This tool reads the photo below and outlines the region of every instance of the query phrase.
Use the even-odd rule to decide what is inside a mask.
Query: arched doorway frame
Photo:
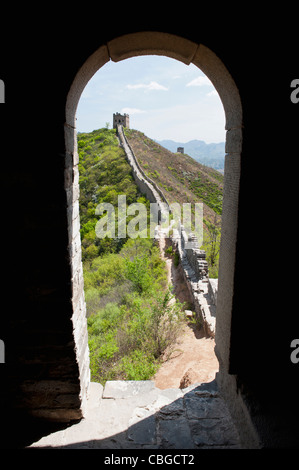
[[[98,70],[110,60],[115,62],[142,55],[161,55],[176,59],[188,65],[192,63],[205,73],[215,87],[223,104],[226,122],[226,147],[221,240],[217,302],[216,343],[215,351],[219,362],[220,372],[229,372],[230,339],[231,335],[231,315],[233,301],[239,194],[239,186],[241,166],[242,134],[242,107],[238,88],[224,64],[208,47],[171,34],[158,32],[139,32],[118,37],[99,47],[86,61],[77,73],[67,96],[65,112],[65,147],[66,151],[65,168],[65,188],[67,195],[69,250],[69,259],[71,270],[72,298],[73,314],[72,318],[77,361],[79,366],[81,390],[81,407],[84,412],[89,382],[89,355],[83,284],[83,272],[81,258],[79,207],[79,188],[78,157],[76,137],[76,112],[79,100],[87,83]]]

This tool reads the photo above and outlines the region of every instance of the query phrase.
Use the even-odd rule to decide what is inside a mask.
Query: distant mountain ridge
[[[203,141],[199,140],[192,140],[186,143],[178,142],[171,140],[164,140],[160,141],[155,141],[165,148],[175,153],[178,147],[184,147],[184,153],[187,154],[197,161],[203,164],[223,172],[224,168],[225,148],[225,142],[216,143],[212,143],[208,144]]]

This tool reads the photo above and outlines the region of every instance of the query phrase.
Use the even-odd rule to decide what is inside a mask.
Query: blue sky
[[[81,96],[77,111],[77,132],[88,132],[105,126],[108,121],[112,127],[113,113],[117,112],[130,114],[130,127],[142,131],[149,137],[156,140],[170,139],[181,142],[186,142],[194,139],[203,140],[207,143],[225,142],[225,119],[223,107],[219,97],[211,82],[197,67],[192,64],[188,66],[176,60],[160,56],[143,56],[129,59],[116,63],[111,61],[104,65],[92,78],[86,86]]]

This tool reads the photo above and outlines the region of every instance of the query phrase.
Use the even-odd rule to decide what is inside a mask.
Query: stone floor
[[[235,449],[240,448],[239,438],[225,403],[220,395],[215,381],[205,384],[196,384],[184,389],[173,389],[161,390],[155,387],[154,382],[150,381],[108,381],[104,388],[100,384],[91,383],[86,417],[76,424],[44,437],[29,447],[33,448],[110,449],[206,449],[224,448]]]

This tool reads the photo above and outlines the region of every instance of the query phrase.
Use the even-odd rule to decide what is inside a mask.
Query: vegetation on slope
[[[96,210],[99,203],[106,202],[113,204],[115,209],[116,233],[118,220],[117,213],[118,196],[125,194],[127,205],[136,202],[141,202],[149,207],[149,202],[139,193],[123,151],[119,146],[115,131],[106,128],[78,135],[81,237],[85,292],[88,322],[91,374],[93,380],[104,384],[106,380],[120,379],[143,380],[151,378],[158,368],[163,353],[175,341],[183,321],[182,307],[178,302],[170,303],[171,294],[168,289],[165,263],[160,256],[159,250],[152,239],[100,238],[96,234],[96,226],[99,219]],[[196,162],[190,156],[170,153],[138,131],[126,130],[127,137],[141,165],[147,173],[163,190],[169,202],[204,202],[204,245],[209,263],[210,277],[217,277],[222,201],[222,175]]]
[[[134,202],[141,202],[146,203],[146,199],[141,196],[131,174],[131,168],[126,160],[124,152],[118,145],[118,141],[114,129],[100,129],[86,134],[80,133],[78,136],[80,200],[79,199],[81,230],[82,256],[83,261],[90,260],[102,254],[114,252],[118,252],[127,239],[120,238],[107,238],[101,239],[96,236],[95,227],[99,219],[96,213],[96,209],[99,203],[105,202],[113,204],[115,208],[116,216],[116,225],[118,221],[117,213],[118,195],[126,194],[126,201],[128,205]]]
[[[106,279],[108,269],[110,286],[105,296],[101,296],[92,282],[92,287],[87,288],[87,303],[94,312],[88,319],[89,341],[92,379],[103,383],[107,380],[123,379],[134,380],[145,380],[151,378],[157,370],[163,353],[167,347],[174,343],[184,319],[182,309],[178,303],[170,304],[171,293],[166,289],[166,278],[164,264],[160,258],[158,248],[153,245],[151,240],[138,238],[127,242],[118,255],[114,254],[106,256],[94,263],[91,268],[90,277],[94,274],[99,281],[103,272]],[[91,289],[95,289],[94,295],[90,297]],[[99,285],[101,291],[101,281]]]
[[[106,380],[124,379],[139,380],[149,379],[156,371],[163,353],[174,341],[179,332],[182,321],[182,306],[176,302],[170,304],[171,293],[167,290],[167,277],[165,263],[160,257],[159,250],[152,239],[100,238],[96,237],[96,227],[99,217],[96,213],[97,205],[104,201],[114,205],[117,219],[117,209],[118,195],[127,194],[127,205],[136,202],[149,203],[139,192],[131,173],[131,169],[125,158],[124,152],[119,146],[114,130],[100,129],[90,133],[78,135],[81,234],[85,295],[87,309],[91,373],[91,379],[104,384]]]
[[[176,202],[180,204],[201,202],[203,203],[204,229],[204,242],[202,248],[206,251],[210,277],[218,278],[218,267],[221,230],[222,199],[223,191],[223,175],[214,169],[205,166],[197,162],[188,155],[177,153],[173,153],[163,147],[139,131],[132,129],[125,129],[125,133],[129,143],[131,146],[140,165],[148,176],[157,183],[162,190],[169,203]]]

